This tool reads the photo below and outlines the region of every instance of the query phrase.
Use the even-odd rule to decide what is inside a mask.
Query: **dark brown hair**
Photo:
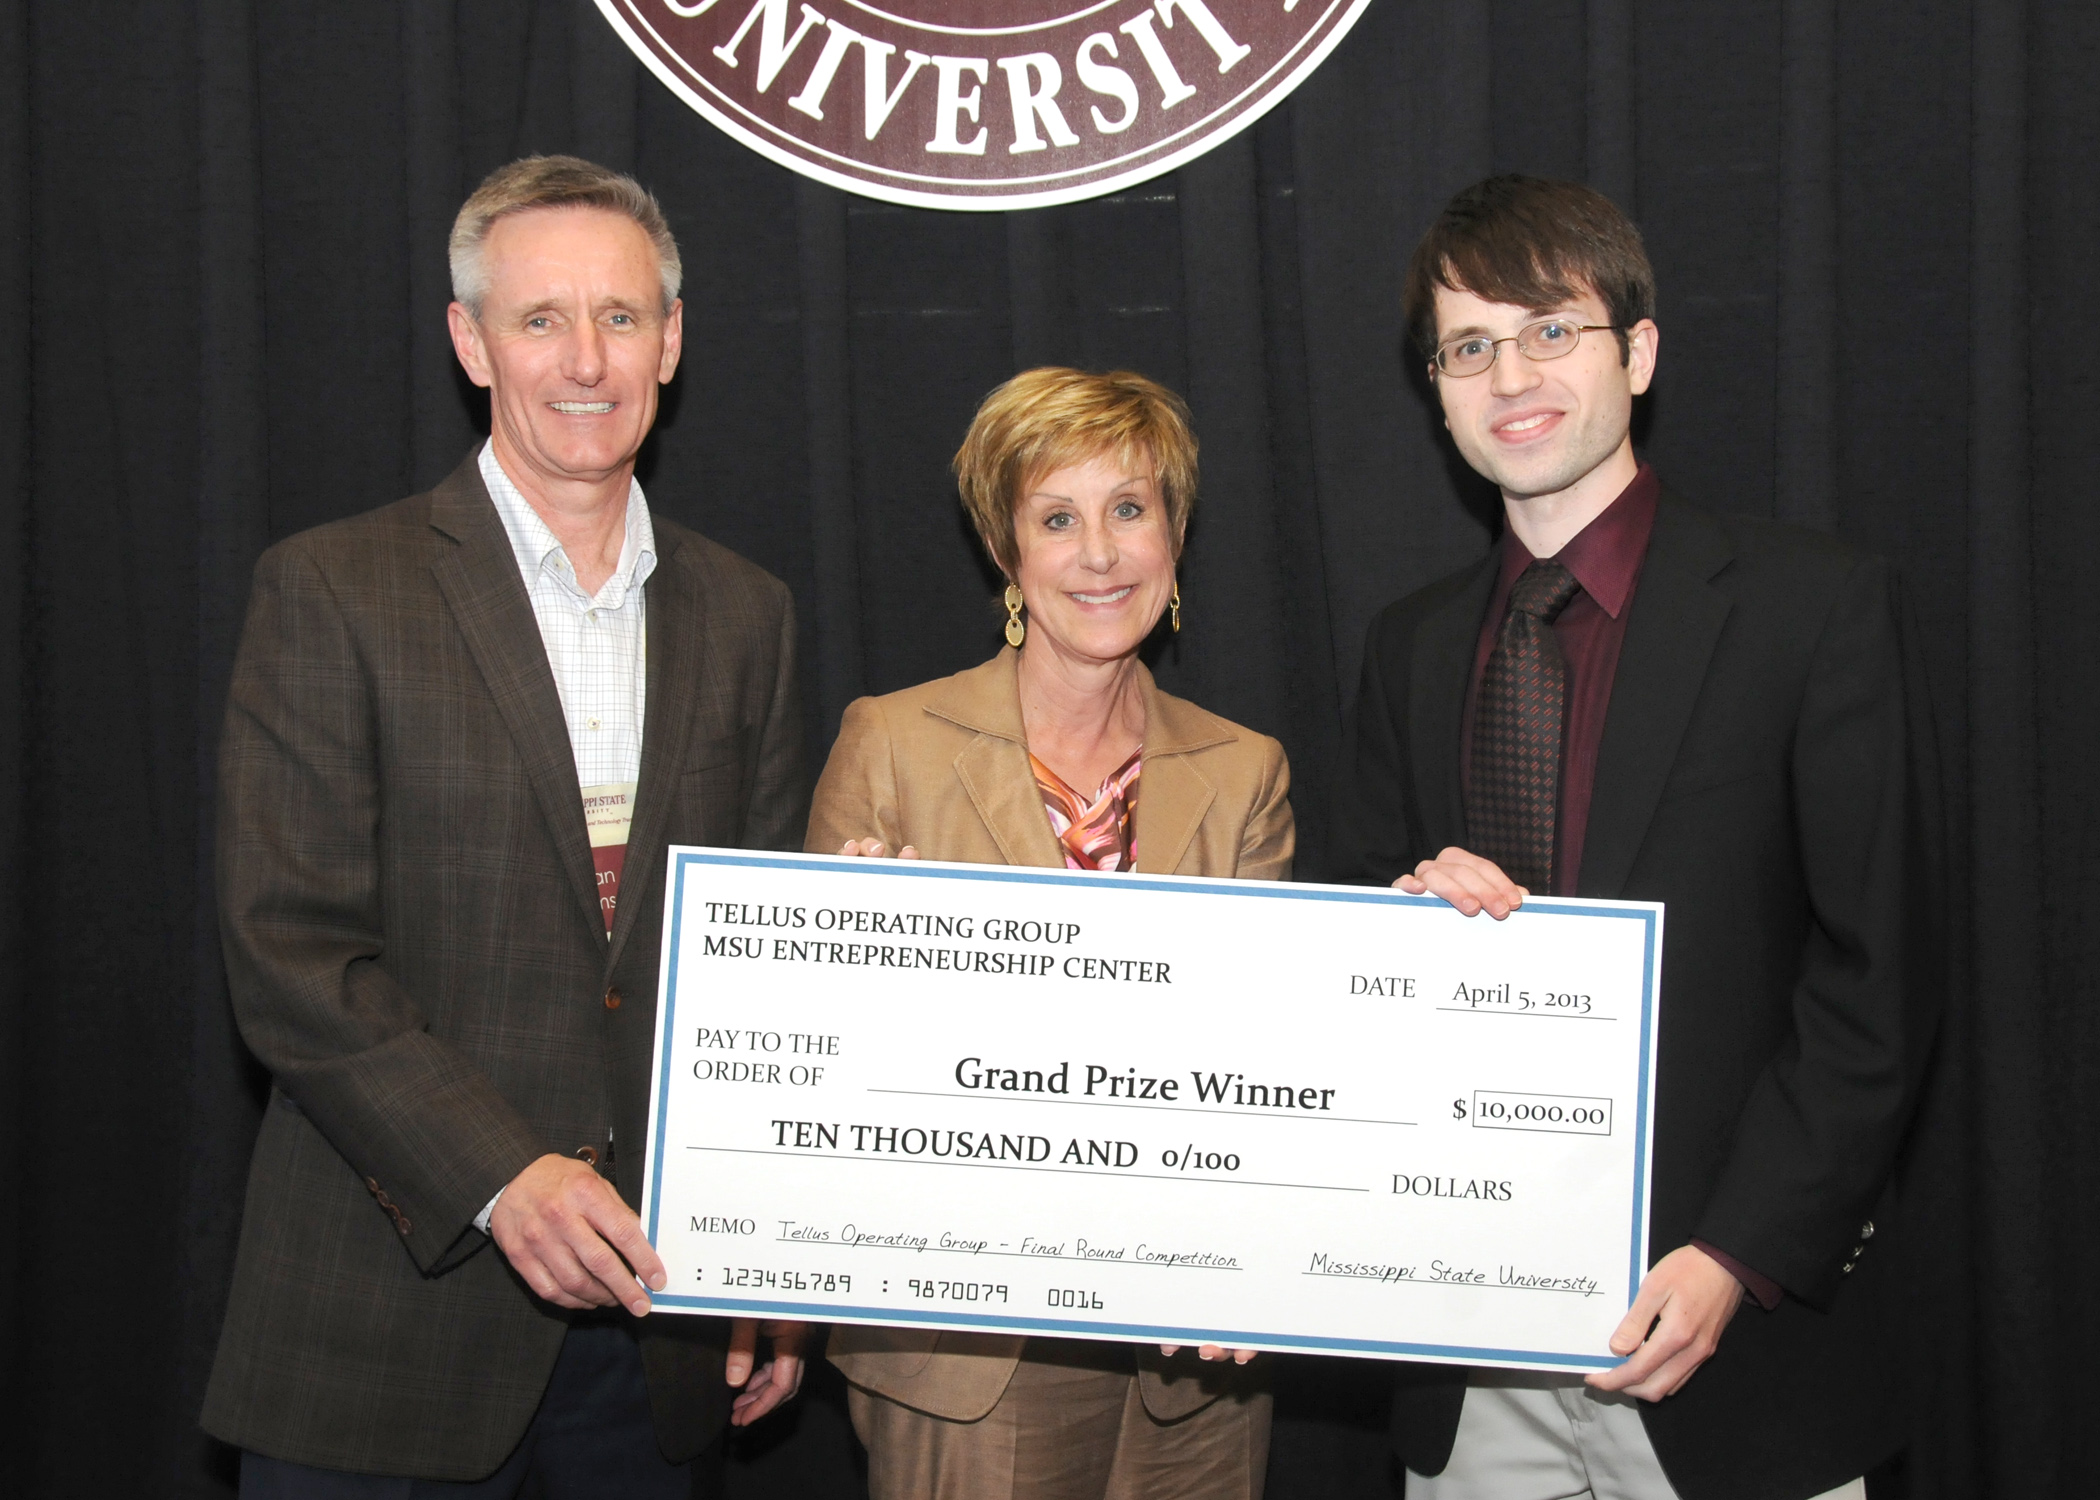
[[[1436,349],[1435,292],[1440,287],[1527,309],[1544,309],[1593,291],[1605,304],[1619,337],[1623,361],[1627,354],[1626,328],[1654,314],[1655,282],[1638,230],[1612,201],[1592,188],[1573,182],[1510,174],[1491,177],[1461,191],[1449,202],[1415,250],[1405,276],[1401,303],[1409,332],[1425,358],[1433,358]]]

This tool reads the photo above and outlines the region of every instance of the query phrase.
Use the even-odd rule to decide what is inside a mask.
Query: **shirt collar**
[[[575,598],[593,607],[620,609],[629,590],[641,588],[656,566],[653,529],[646,500],[639,482],[631,478],[620,558],[612,574],[594,599],[585,596],[568,566],[560,542],[502,469],[491,442],[485,443],[478,460],[480,474],[502,522],[528,589],[542,572],[553,577]]]
[[[1650,465],[1642,461],[1635,476],[1619,496],[1556,554],[1587,595],[1616,620],[1630,597],[1641,566],[1652,529],[1660,486]],[[1517,576],[1536,559],[1511,529],[1504,529],[1500,585],[1505,595]]]

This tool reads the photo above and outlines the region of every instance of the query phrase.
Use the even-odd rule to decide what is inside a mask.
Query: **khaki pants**
[[[1441,1475],[1431,1478],[1408,1472],[1406,1500],[1678,1500],[1647,1438],[1635,1397],[1592,1390],[1578,1376],[1481,1370],[1472,1372],[1450,1461]],[[1865,1500],[1864,1482],[1855,1480],[1812,1500]]]
[[[1270,1394],[1225,1395],[1184,1419],[1165,1424],[1142,1407],[1131,1348],[1070,1340],[1032,1340],[997,1406],[980,1421],[959,1422],[922,1413],[856,1386],[848,1388],[853,1426],[868,1449],[870,1500],[1261,1500],[1272,1416]]]

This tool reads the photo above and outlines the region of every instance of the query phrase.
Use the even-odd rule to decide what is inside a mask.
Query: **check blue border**
[[[684,883],[691,866],[816,870],[849,865],[859,874],[900,879],[1022,884],[1096,884],[1102,878],[1092,872],[847,859],[837,856],[760,854],[674,847],[666,908],[658,1028],[659,1071],[653,1106],[647,1232],[652,1245],[658,1238],[671,1050],[661,1040],[675,1034]],[[1194,1343],[1456,1362],[1541,1362],[1604,1369],[1622,1362],[1613,1356],[1283,1335],[1250,1330],[1220,1330],[1035,1318],[992,1318],[971,1314],[913,1310],[910,1324],[996,1331],[1033,1330],[1070,1336],[1101,1336],[1185,1344]],[[1644,926],[1636,1119],[1635,1189],[1626,1299],[1630,1307],[1647,1266],[1649,1139],[1660,913],[1647,907],[1533,896],[1510,919],[1575,915],[1633,920]],[[1444,908],[1441,898],[1363,887],[1118,874],[1116,887],[1168,891],[1198,891],[1256,900],[1303,900]],[[666,1292],[652,1298],[656,1306],[739,1315],[800,1317],[820,1321],[851,1320],[897,1324],[899,1309],[705,1297]]]

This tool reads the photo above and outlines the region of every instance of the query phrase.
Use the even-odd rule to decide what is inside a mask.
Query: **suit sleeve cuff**
[[[1748,1295],[1765,1311],[1773,1311],[1783,1299],[1783,1290],[1778,1284],[1707,1241],[1695,1238],[1689,1242],[1719,1264],[1741,1283]]]

